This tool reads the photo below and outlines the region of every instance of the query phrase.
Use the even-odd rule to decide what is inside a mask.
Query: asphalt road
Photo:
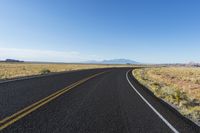
[[[152,93],[142,86],[127,72],[131,70],[130,68],[122,68],[120,69],[102,69],[79,71],[58,74],[54,74],[41,77],[32,78],[3,83],[0,83],[0,126],[2,133],[136,133],[134,132],[163,133],[177,132],[186,133],[200,133],[199,127],[183,117],[182,116],[160,100],[153,96]]]

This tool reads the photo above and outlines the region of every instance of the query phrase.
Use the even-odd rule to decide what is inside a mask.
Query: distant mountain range
[[[85,63],[98,64],[138,64],[140,63],[132,60],[126,59],[112,59],[110,60],[106,60],[98,61],[94,60],[83,62],[81,63]],[[13,59],[8,59],[0,61],[1,62],[24,62],[24,61]],[[51,63],[49,62],[31,62],[34,63]],[[56,62],[51,62],[54,63]]]
[[[4,60],[0,60],[0,62],[24,62],[24,61],[13,59],[8,59]]]
[[[100,64],[138,64],[140,63],[132,60],[126,59],[113,59],[109,60],[97,61],[94,60],[85,62],[87,63]]]

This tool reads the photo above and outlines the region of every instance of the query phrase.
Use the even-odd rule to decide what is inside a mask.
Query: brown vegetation
[[[30,63],[2,63],[4,62],[0,63],[0,79],[8,79],[18,77],[28,76],[33,75],[46,74],[52,72],[60,72],[64,71],[79,70],[87,69],[98,68],[116,67],[120,67],[129,66],[130,68],[130,65],[105,65],[87,64],[48,64]]]
[[[184,115],[192,119],[197,122],[199,122],[200,120],[200,68],[190,67],[160,67],[158,68],[151,68],[137,69],[133,71],[134,76],[138,79],[140,83],[141,83],[151,90],[156,96],[161,98],[173,105]]]

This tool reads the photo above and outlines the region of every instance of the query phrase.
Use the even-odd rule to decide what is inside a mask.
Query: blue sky
[[[0,59],[15,58],[23,60],[46,61],[76,62],[90,60],[98,60],[118,58],[126,58],[146,63],[186,63],[191,61],[200,62],[200,2],[196,0],[123,0],[119,1],[115,0],[0,0]]]

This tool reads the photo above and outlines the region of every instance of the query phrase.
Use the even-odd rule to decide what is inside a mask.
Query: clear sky
[[[125,58],[134,60],[145,63],[181,63],[193,61],[200,62],[200,0],[123,0],[119,1],[115,0],[0,0],[0,59],[12,58],[24,60],[45,61],[55,61],[74,62],[90,60],[97,60],[119,58]]]

